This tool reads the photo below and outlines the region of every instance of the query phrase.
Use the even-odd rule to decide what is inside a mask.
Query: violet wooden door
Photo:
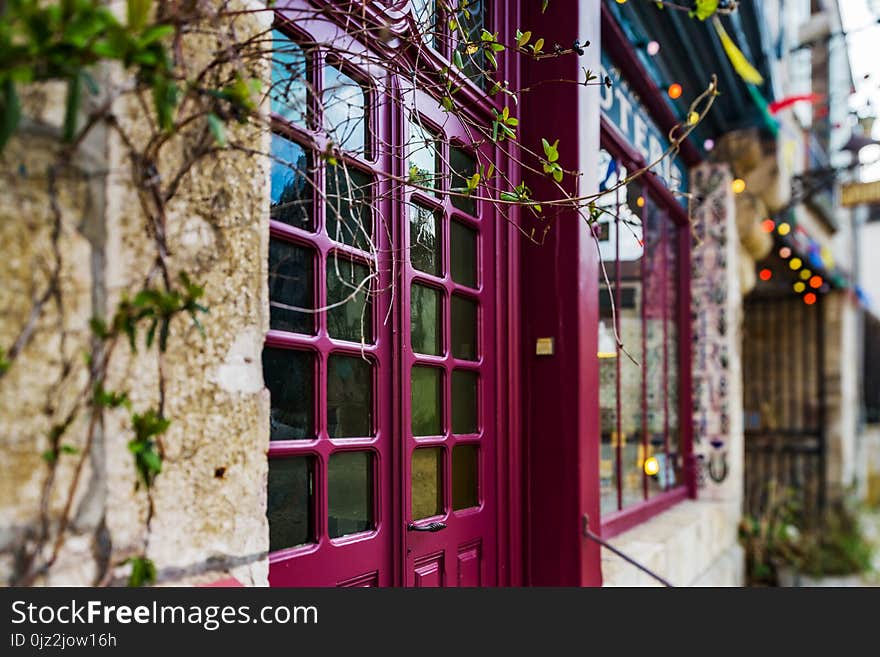
[[[474,198],[454,194],[487,161],[467,146],[473,142],[464,125],[436,109],[437,102],[419,92],[405,94],[408,171],[434,171],[429,179],[446,194],[415,188],[407,195],[407,229],[403,232],[408,257],[403,258],[402,285],[400,438],[402,442],[405,555],[405,583],[409,586],[484,586],[496,583],[496,476],[494,348],[494,223],[489,205]]]
[[[388,71],[371,64],[371,52],[322,20],[296,18],[297,1],[289,0],[277,11],[282,20],[274,37],[291,45],[280,54],[284,84],[273,98],[272,203],[269,274],[271,320],[263,355],[264,374],[272,399],[268,486],[271,586],[485,586],[497,583],[496,452],[495,251],[497,228],[490,205],[463,195],[447,195],[490,160],[468,148],[474,141],[465,127],[439,110],[436,98],[407,90],[405,80],[387,81]],[[335,121],[346,130],[334,140],[346,150],[341,162],[331,166],[322,157]],[[301,91],[287,81],[297,69],[310,90],[300,96],[309,111],[290,109],[288,99]],[[423,185],[401,185],[413,166],[428,175]],[[328,99],[344,100],[345,117],[335,119]],[[346,53],[344,61],[327,46],[329,42]],[[399,96],[391,97],[379,89],[399,89]],[[305,314],[296,308],[328,308]]]

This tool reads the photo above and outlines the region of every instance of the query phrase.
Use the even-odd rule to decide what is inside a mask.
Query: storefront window
[[[601,510],[605,515],[633,507],[682,483],[678,424],[678,258],[679,230],[664,206],[639,180],[625,182],[636,169],[604,149],[600,154],[599,189],[605,192],[598,205],[602,213],[595,228],[601,257],[599,280],[599,320],[600,418],[601,426],[600,459]]]

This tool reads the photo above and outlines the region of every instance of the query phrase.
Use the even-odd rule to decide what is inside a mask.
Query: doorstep
[[[738,545],[737,528],[740,517],[740,502],[686,500],[643,523],[613,538],[609,542],[615,547],[676,586],[742,586],[744,579],[744,561],[742,548]],[[603,547],[601,563],[604,587],[661,586],[658,582]]]

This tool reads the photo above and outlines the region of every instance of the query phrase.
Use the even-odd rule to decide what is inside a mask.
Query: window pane
[[[330,457],[328,465],[328,511],[329,537],[334,538],[366,531],[373,528],[373,458],[368,451],[335,453]]]
[[[464,370],[454,370],[452,374],[452,426],[454,434],[473,434],[478,432],[478,373]]]
[[[438,14],[436,4],[436,0],[412,0],[414,18],[423,38],[423,42],[436,48],[437,44],[436,33],[438,29]]]
[[[451,272],[453,281],[473,288],[477,288],[477,232],[459,222],[453,221],[451,225]]]
[[[372,390],[373,384],[372,365],[359,356],[346,356],[333,354],[328,358],[327,405],[328,434],[333,438],[367,437],[373,435],[372,424]]]
[[[478,355],[477,348],[477,302],[458,295],[452,295],[451,312],[452,333],[451,338],[453,355],[457,358],[468,360],[477,360]]]
[[[304,124],[307,116],[308,90],[307,65],[306,55],[300,47],[279,31],[273,31],[272,54],[272,88],[270,93],[271,111],[289,121]]]
[[[329,335],[334,338],[352,341],[369,343],[373,342],[372,327],[372,304],[370,298],[370,268],[347,259],[330,256],[326,264],[327,276],[327,306],[331,306],[327,311],[327,326]],[[344,305],[334,306],[344,301]]]
[[[440,214],[416,204],[410,204],[410,260],[413,267],[421,271],[438,276],[441,274],[441,219]]]
[[[666,316],[666,286],[667,264],[664,251],[664,225],[667,215],[651,203],[648,212],[646,231],[646,263],[644,288],[646,353],[645,362],[648,453],[647,457],[656,463],[654,468],[656,472],[648,477],[649,496],[666,490],[666,476],[668,472],[665,460],[666,424],[666,407],[668,364],[665,346]]]
[[[270,440],[291,440],[310,439],[315,437],[314,418],[314,388],[315,362],[314,353],[307,351],[267,347],[263,349],[262,359],[265,385],[269,389],[271,398],[270,427]]]
[[[328,234],[331,239],[366,250],[370,246],[372,238],[372,204],[371,186],[372,180],[370,176],[351,166],[327,166],[327,188],[326,221]]]
[[[442,292],[437,289],[413,283],[411,287],[411,306],[410,310],[411,322],[411,340],[413,352],[432,355],[440,355],[442,351],[442,316],[441,312],[442,298]]]
[[[270,552],[300,545],[314,541],[313,515],[312,510],[314,459],[310,457],[297,457],[293,458],[273,458],[269,459],[268,476],[267,513],[270,536]]]
[[[486,3],[482,0],[469,0],[467,13],[462,12],[459,14],[462,28],[467,36],[467,42],[474,43],[479,43],[481,33],[486,24],[485,19],[485,7]],[[482,73],[487,67],[484,51],[480,49],[471,55],[466,54],[466,50],[462,53],[464,64],[463,70],[466,76],[481,86],[485,85],[486,79]]]
[[[666,404],[668,443],[667,469],[663,476],[665,489],[671,489],[683,482],[683,460],[680,448],[680,426],[678,413],[679,391],[678,306],[679,302],[678,289],[679,273],[677,243],[677,228],[668,219],[666,241],[666,265],[667,271],[665,304],[667,333],[666,338],[667,360],[666,391],[667,404]]]
[[[412,431],[414,436],[437,436],[442,434],[442,371],[437,368],[421,366],[413,366],[411,377],[411,411]]]
[[[457,147],[450,147],[450,154],[451,176],[450,189],[459,193],[467,188],[467,182],[477,171],[476,160],[469,152]],[[472,197],[451,195],[452,204],[457,208],[472,215],[476,215],[476,202]]]
[[[362,85],[335,67],[328,65],[324,67],[323,109],[325,129],[330,139],[343,149],[355,153],[367,155],[367,145],[369,137],[367,95]]]
[[[452,497],[453,509],[457,510],[479,506],[478,489],[478,448],[474,445],[457,445],[452,451]]]
[[[440,167],[437,139],[418,118],[414,117],[409,122],[409,139],[407,147],[408,159],[408,178],[412,184],[432,190],[439,187]]]
[[[291,308],[314,309],[314,258],[312,250],[287,242],[271,238],[269,248],[269,272],[270,328],[279,330],[309,334],[314,334],[314,314],[295,310]]]
[[[442,467],[442,448],[422,448],[414,450],[412,457],[411,487],[412,507],[412,520],[417,520],[443,514]]]
[[[314,230],[312,207],[311,159],[303,147],[274,133],[271,138],[271,150],[272,158],[270,174],[271,178],[271,197],[270,214],[271,218],[305,230]]]

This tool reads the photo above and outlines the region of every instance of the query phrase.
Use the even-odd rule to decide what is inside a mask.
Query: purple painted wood
[[[326,332],[326,318],[319,314],[315,336],[269,330],[265,346],[312,350],[318,357],[315,411],[317,439],[271,443],[269,459],[306,455],[316,458],[317,480],[314,494],[315,542],[269,554],[271,585],[412,586],[522,584],[522,464],[518,405],[520,364],[518,354],[508,357],[518,343],[519,327],[517,279],[519,234],[486,203],[473,218],[454,208],[448,198],[439,201],[418,192],[392,195],[387,173],[400,180],[408,175],[407,164],[400,155],[407,138],[407,107],[417,106],[422,116],[451,138],[470,143],[466,128],[439,111],[437,101],[411,89],[411,79],[391,76],[382,81],[393,89],[393,96],[372,99],[370,110],[377,141],[374,159],[352,158],[350,164],[375,172],[381,202],[375,213],[386,221],[376,232],[379,242],[377,294],[373,310],[375,344],[363,347],[330,339]],[[374,398],[375,438],[331,440],[324,425],[327,356],[329,351],[368,356],[374,363]],[[332,453],[349,448],[374,452],[374,531],[330,540],[326,520],[328,507],[326,478],[321,476]],[[416,522],[443,521],[447,527],[436,533],[406,531],[413,522],[411,468],[414,449],[436,445],[443,450],[441,515]],[[392,27],[392,40],[361,45],[325,19],[304,19],[296,10],[310,5],[303,0],[282,0],[276,7],[280,22],[290,19],[289,31],[308,42],[341,44],[342,49],[377,54],[390,59],[407,57],[393,37],[406,27],[402,19]],[[443,211],[443,272],[437,278],[413,269],[408,258],[409,235],[407,202],[411,197]],[[443,435],[432,438],[413,438],[410,417],[410,371],[416,363],[437,365],[444,371]],[[431,284],[444,293],[444,352],[438,357],[415,355],[410,344],[410,285],[417,280]],[[452,436],[450,376],[454,368],[479,372],[480,431],[473,436]],[[450,298],[454,292],[480,303],[478,326],[480,356],[476,363],[452,357],[450,347]],[[326,291],[323,260],[331,252],[341,252],[361,261],[369,255],[332,241],[319,220],[315,234],[273,221],[270,230],[273,238],[310,246],[317,256],[315,295],[319,305]],[[478,231],[479,285],[475,291],[453,281],[450,274],[450,221],[452,217]],[[451,450],[458,445],[479,445],[479,506],[452,511]],[[472,113],[471,120],[485,124],[498,101],[467,81],[457,97]],[[327,144],[320,134],[284,124],[275,116],[278,131],[320,152]],[[483,146],[480,151],[481,164],[493,163],[517,178],[518,165],[502,151]],[[514,30],[519,9],[494,2],[494,29]],[[380,68],[366,66],[354,76],[364,82],[389,74]],[[420,62],[429,66],[449,66],[442,54],[430,53]],[[382,18],[373,4],[364,7],[364,22],[377,22]],[[505,78],[517,87],[519,70],[506,64]],[[396,21],[404,16],[406,3],[399,3],[401,11],[391,14]],[[315,202],[316,217],[320,217],[320,203]]]

